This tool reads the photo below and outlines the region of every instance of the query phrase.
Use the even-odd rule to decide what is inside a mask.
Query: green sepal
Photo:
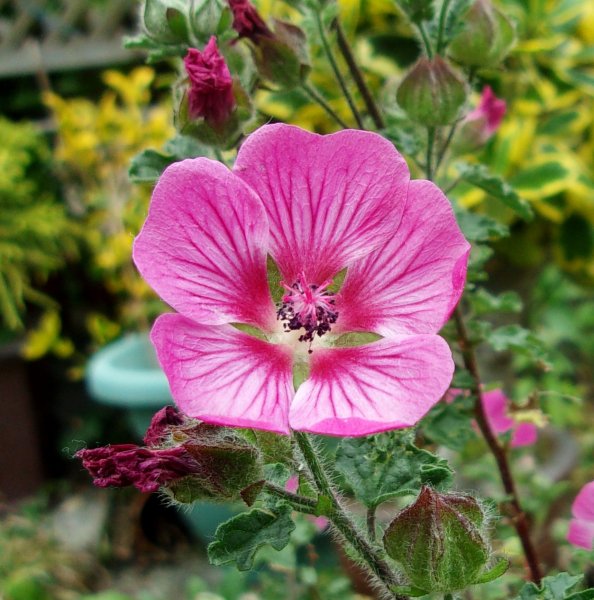
[[[496,565],[481,574],[474,582],[474,584],[482,584],[487,583],[493,581],[503,575],[509,569],[510,563],[508,559],[503,558],[498,561]]]

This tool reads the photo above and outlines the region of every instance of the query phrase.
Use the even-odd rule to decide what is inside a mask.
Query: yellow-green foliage
[[[42,134],[30,123],[17,124],[0,118],[0,217],[0,330],[7,329],[13,333],[24,329],[24,320],[27,303],[34,303],[49,309],[54,306],[52,300],[39,291],[39,287],[52,272],[64,266],[67,255],[75,255],[74,227],[66,212],[65,206],[56,199],[49,163],[51,157],[48,146]]]
[[[128,169],[131,158],[140,151],[149,148],[159,149],[173,134],[170,105],[151,105],[151,89],[155,75],[153,70],[147,67],[135,68],[129,75],[107,70],[103,77],[108,89],[96,102],[85,98],[64,99],[52,94],[46,96],[46,102],[56,116],[59,142],[54,155],[61,165],[71,208],[84,224],[86,244],[91,256],[90,272],[117,300],[115,320],[99,313],[88,315],[87,324],[90,333],[97,343],[105,343],[119,334],[122,327],[129,329],[147,326],[153,293],[136,272],[131,260],[131,242],[145,219],[151,188],[131,184],[128,177]]]
[[[551,224],[550,229],[555,240],[554,255],[563,267],[586,281],[594,280],[594,124],[594,3],[577,0],[533,0],[529,1],[507,0],[503,5],[515,18],[518,25],[519,40],[511,57],[502,71],[489,74],[492,79],[500,79],[500,88],[508,103],[508,112],[493,144],[481,161],[490,165],[493,171],[505,177],[523,198],[531,202],[539,215]],[[480,205],[483,209],[491,210],[489,199],[482,190],[472,189],[458,199],[467,206]]]

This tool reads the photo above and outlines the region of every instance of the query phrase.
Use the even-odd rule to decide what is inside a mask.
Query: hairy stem
[[[429,59],[433,58],[433,50],[431,42],[425,27],[423,23],[419,23],[418,28],[425,50],[426,54]]]
[[[376,128],[381,129],[385,128],[385,123],[373,96],[356,61],[341,24],[338,18],[334,20],[333,26],[336,32],[338,46],[363,99]]]
[[[438,31],[437,41],[436,46],[436,53],[440,54],[443,49],[444,44],[445,40],[444,41],[445,24],[447,13],[449,8],[450,0],[443,0],[439,18]]]
[[[481,379],[475,352],[468,333],[460,307],[458,306],[454,312],[454,318],[458,332],[459,344],[463,357],[465,367],[471,375],[473,380],[473,393],[476,399],[475,408],[475,417],[484,438],[496,461],[505,492],[510,498],[510,505],[512,512],[512,522],[520,539],[532,581],[539,585],[542,578],[542,573],[537,553],[530,536],[530,529],[528,519],[521,506],[519,497],[505,449],[501,444],[489,425],[483,406]]]
[[[359,129],[365,129],[363,123],[361,116],[358,111],[344,79],[341,73],[327,38],[322,21],[319,10],[315,10],[315,16],[323,48],[339,85],[345,98],[356,121]]]
[[[376,507],[375,506],[367,508],[366,521],[368,535],[371,541],[374,542],[376,541]]]
[[[394,572],[378,550],[369,543],[340,504],[332,487],[323,465],[309,439],[307,434],[299,432],[293,432],[294,438],[304,459],[308,466],[315,484],[320,494],[326,498],[330,505],[326,515],[334,526],[358,554],[361,560],[383,585],[385,591],[389,593],[390,597],[400,600],[406,600],[403,596],[397,595],[390,590],[392,586],[398,585],[398,580]]]
[[[302,83],[302,88],[310,98],[320,105],[324,109],[328,115],[332,118],[342,127],[346,129],[349,127],[335,111],[331,107],[328,103],[314,88],[310,86],[306,83]]]
[[[288,491],[267,481],[264,488],[271,494],[288,501],[296,511],[308,514],[315,515],[317,504],[315,500]]]

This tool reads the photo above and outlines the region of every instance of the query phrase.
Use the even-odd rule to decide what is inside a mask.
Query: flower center
[[[290,287],[281,280],[281,284],[285,289],[287,293],[283,296],[277,312],[277,318],[283,322],[283,328],[285,332],[295,331],[303,329],[305,331],[298,338],[300,342],[308,342],[310,346],[308,353],[312,352],[311,345],[316,334],[320,337],[331,330],[331,325],[337,321],[338,313],[335,308],[335,295],[328,292],[327,288],[332,284],[332,280],[326,280],[322,285],[308,284],[303,272],[296,281]]]

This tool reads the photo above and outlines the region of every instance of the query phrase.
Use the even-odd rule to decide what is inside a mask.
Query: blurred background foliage
[[[586,570],[588,553],[568,554],[562,544],[568,517],[567,507],[579,483],[594,478],[594,417],[585,410],[594,400],[594,3],[577,0],[501,0],[500,4],[515,22],[519,40],[502,69],[477,71],[467,113],[477,104],[480,89],[488,84],[508,105],[501,127],[480,152],[457,155],[453,144],[453,166],[440,176],[455,204],[493,221],[484,240],[493,244],[492,256],[475,248],[474,261],[487,260],[488,282],[472,282],[492,295],[514,288],[522,299],[521,323],[539,333],[554,368],[533,369],[531,357],[518,354],[496,359],[485,349],[486,377],[504,383],[510,360],[520,375],[514,382],[514,400],[526,418],[551,425],[533,455],[524,450],[514,450],[523,495],[543,532],[542,548],[555,548],[547,560],[565,569]],[[169,88],[181,71],[178,58],[168,58],[153,65],[104,70],[100,92],[89,88],[83,77],[69,74],[68,85],[48,86],[29,79],[26,108],[36,119],[0,122],[0,341],[19,340],[25,358],[47,360],[49,354],[63,359],[71,374],[80,377],[89,354],[128,331],[145,330],[163,307],[136,272],[131,261],[131,244],[145,217],[151,186],[129,180],[130,160],[149,149],[157,160],[179,158],[199,150],[197,144],[175,134]],[[403,115],[395,100],[397,84],[420,52],[412,30],[394,0],[339,0],[341,20],[368,82],[385,109],[387,135],[408,158],[414,176],[421,175],[412,158],[419,149],[418,131],[402,127]],[[0,554],[10,558],[0,575],[18,582],[17,574],[35,572],[36,595],[21,598],[53,598],[70,568],[82,589],[88,589],[89,563],[55,553],[54,543],[38,526],[37,516],[7,521],[0,530]],[[275,558],[269,581],[255,598],[277,598],[284,588],[322,592],[324,598],[348,598],[349,582],[340,577],[314,581],[315,571],[303,566],[303,555],[311,539],[304,536],[303,545]],[[276,118],[314,131],[329,132],[337,128],[324,111],[300,90],[282,91],[269,87],[255,93],[256,114],[252,127]],[[528,224],[486,192],[459,179],[458,161],[484,165],[507,180],[536,213]],[[354,127],[348,106],[337,87],[321,48],[310,43],[312,81],[338,115]],[[462,481],[492,481],[492,465],[471,433],[463,437],[460,459],[455,463]],[[253,584],[233,573],[224,576],[230,587],[210,596],[202,579],[188,584],[187,598],[236,600]],[[255,1],[264,17],[289,18],[311,33],[315,26],[281,0]],[[236,47],[232,60],[246,86],[254,79],[246,52]],[[510,529],[501,550],[516,558],[520,554]],[[9,103],[13,113],[26,85],[19,81]],[[560,434],[560,428],[571,428],[579,442],[579,449]],[[494,583],[484,597],[501,598],[504,592]],[[485,306],[472,308],[487,313],[497,302],[485,294]],[[24,560],[27,544],[38,548],[30,561]],[[439,416],[446,428],[452,425],[445,410]],[[135,173],[135,179],[150,181],[155,175]],[[572,461],[569,466],[557,463],[562,454]],[[72,435],[55,435],[60,442]],[[497,325],[508,323],[499,314]],[[353,91],[357,104],[363,100]]]

